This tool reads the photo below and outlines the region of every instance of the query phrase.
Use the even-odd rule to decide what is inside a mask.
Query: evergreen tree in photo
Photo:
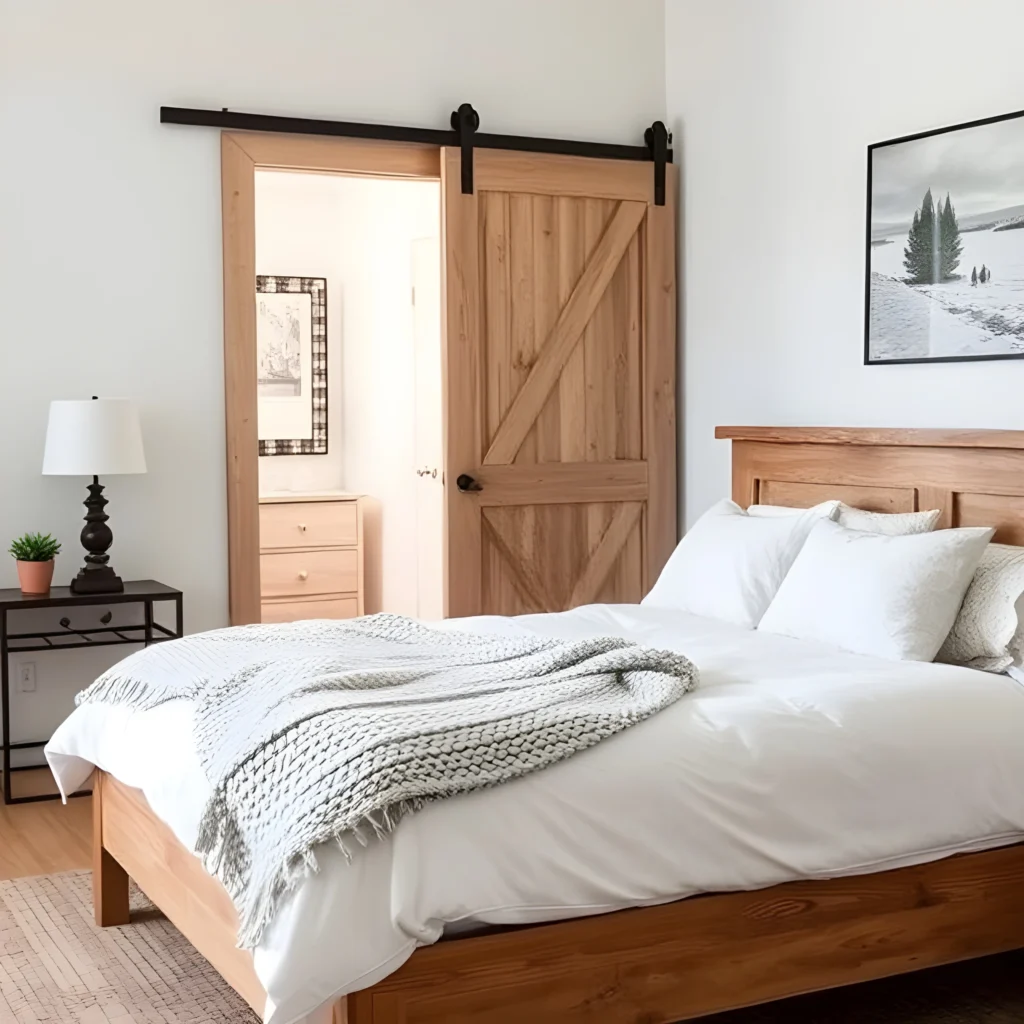
[[[907,282],[911,284],[931,284],[948,280],[955,276],[955,271],[959,264],[963,245],[955,212],[948,194],[945,203],[934,203],[930,187],[926,192],[919,210],[915,212],[904,253],[904,266],[908,273]]]
[[[980,282],[983,284],[987,282],[988,278],[988,272],[986,266],[983,264],[979,277]]]
[[[908,274],[906,281],[910,284],[919,283],[919,270],[923,269],[925,257],[924,247],[921,242],[920,217],[920,210],[915,210],[904,253],[904,266]]]
[[[933,258],[936,254],[936,228],[932,195],[929,187],[925,195],[920,208],[915,214],[904,253],[904,265],[908,273],[908,283],[915,284],[933,283],[934,277],[934,262]]]
[[[972,268],[971,281],[972,286],[976,286],[978,282],[978,278],[977,267]]]
[[[940,250],[939,273],[939,280],[944,281],[953,278],[960,262],[963,246],[957,219],[948,192],[945,203],[941,210],[939,233]]]

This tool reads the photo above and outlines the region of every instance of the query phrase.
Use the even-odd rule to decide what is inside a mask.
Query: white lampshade
[[[130,399],[103,398],[88,400],[60,400],[51,402],[49,414],[42,473],[47,475],[98,476],[145,473],[146,467],[137,407]]]

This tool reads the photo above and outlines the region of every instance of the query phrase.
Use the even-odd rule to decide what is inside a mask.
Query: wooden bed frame
[[[334,1009],[334,1024],[522,1024],[665,1024],[751,1004],[1024,947],[1024,848],[1022,844],[859,877],[793,882],[757,891],[707,895],[659,906],[448,940],[417,950],[403,967],[373,987],[342,998]],[[715,436],[733,441],[733,497],[738,501],[807,506],[835,496],[861,508],[892,512],[941,507],[941,526],[995,525],[999,542],[1024,545],[1024,432],[720,427]],[[128,923],[127,877],[131,876],[168,917],[258,1013],[265,998],[249,953],[235,948],[236,914],[227,893],[150,809],[141,793],[98,771],[94,793],[95,821],[94,890],[97,923],[104,926]]]

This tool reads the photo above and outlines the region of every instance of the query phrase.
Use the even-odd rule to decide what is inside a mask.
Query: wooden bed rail
[[[695,897],[672,903],[446,941],[418,950],[402,968],[373,987],[347,996],[334,1009],[334,1024],[635,1024],[665,1024],[824,988],[868,980],[1024,946],[1024,846],[1018,845],[903,869],[855,877],[789,883],[762,890]],[[153,813],[141,793],[97,772],[95,793],[97,850],[95,884],[98,923],[126,924],[128,874],[258,1013],[266,996],[253,970],[251,954],[235,947],[237,920],[228,895]]]

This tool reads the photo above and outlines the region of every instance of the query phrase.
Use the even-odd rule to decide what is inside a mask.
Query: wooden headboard
[[[942,509],[939,528],[958,526],[997,526],[994,541],[1024,546],[1024,431],[782,427],[727,427],[717,427],[715,437],[732,441],[732,498],[744,507],[756,503],[806,507],[834,497],[861,509],[890,512]]]

